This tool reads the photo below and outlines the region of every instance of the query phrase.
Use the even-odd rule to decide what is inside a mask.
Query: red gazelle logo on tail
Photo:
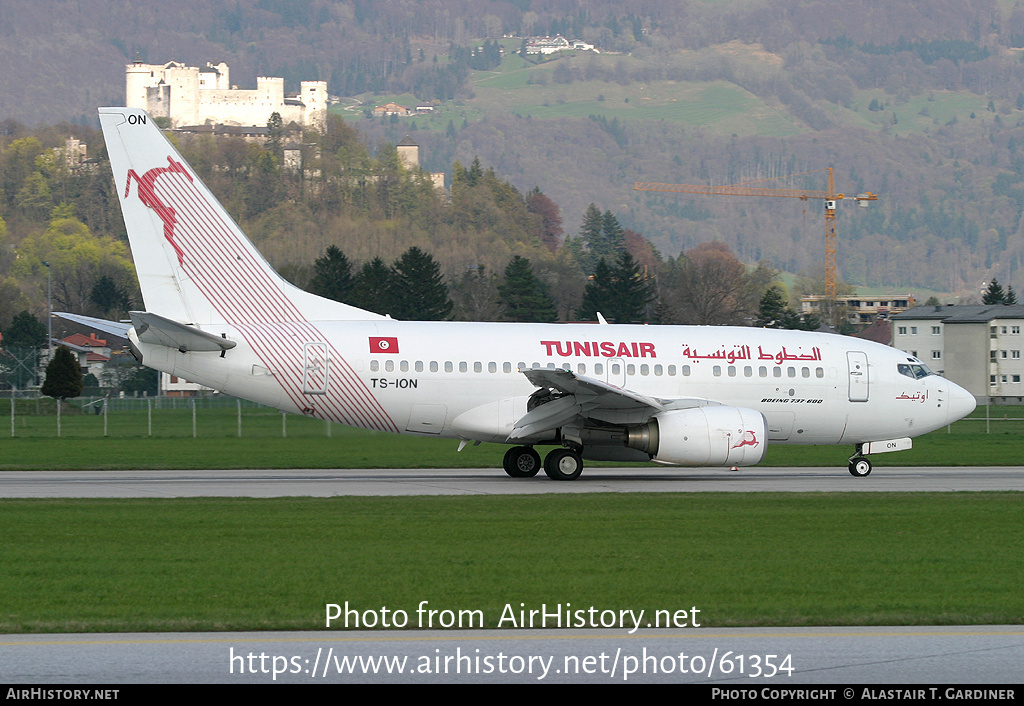
[[[138,185],[137,190],[140,199],[144,205],[154,210],[164,225],[163,232],[164,236],[171,245],[177,255],[179,264],[183,264],[183,252],[174,240],[174,231],[177,224],[177,214],[173,208],[164,204],[157,195],[155,191],[155,181],[162,173],[178,173],[183,175],[191,182],[192,178],[184,165],[167,156],[169,167],[159,167],[148,170],[141,177],[132,169],[128,170],[125,193],[125,199],[128,196],[133,175]]]

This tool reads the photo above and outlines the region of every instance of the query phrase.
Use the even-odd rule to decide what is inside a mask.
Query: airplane
[[[131,324],[122,324],[134,356],[145,366],[284,411],[373,430],[458,440],[460,452],[468,443],[506,443],[503,470],[513,478],[533,477],[542,469],[554,481],[579,478],[584,459],[655,463],[688,467],[741,467],[761,462],[769,443],[854,445],[847,470],[856,477],[868,476],[873,467],[867,455],[912,448],[911,438],[950,424],[971,412],[977,403],[969,392],[929,370],[921,360],[888,346],[840,335],[758,328],[608,324],[601,316],[597,325],[402,321],[307,293],[280,278],[144,110],[111,107],[98,110],[146,310],[130,312]],[[555,446],[542,461],[535,446]]]

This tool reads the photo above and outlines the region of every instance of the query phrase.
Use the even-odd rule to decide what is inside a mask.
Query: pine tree
[[[618,256],[616,264],[612,270],[613,286],[615,297],[614,305],[609,311],[612,318],[619,323],[642,323],[649,319],[649,305],[654,301],[655,297],[649,282],[645,278],[641,265],[635,261],[630,253],[623,250]]]
[[[498,288],[504,310],[504,318],[509,321],[550,323],[556,320],[557,314],[555,305],[546,285],[535,276],[530,260],[517,255],[506,266],[503,279]]]
[[[309,292],[340,302],[348,302],[351,296],[353,285],[353,280],[350,261],[339,248],[334,245],[329,245],[324,255],[316,260],[314,264],[314,275],[309,284]]]
[[[593,276],[587,283],[581,305],[576,314],[577,318],[584,320],[594,320],[598,311],[607,319],[620,323],[637,323],[649,320],[649,306],[655,298],[652,288],[644,277],[640,266],[629,253],[624,251],[619,256],[615,265],[610,267],[602,257],[598,262]]]
[[[45,395],[62,401],[71,398],[79,396],[83,389],[83,378],[80,366],[71,351],[65,346],[60,346],[55,351],[52,359],[47,365],[45,379],[40,391]]]
[[[593,273],[601,256],[595,254],[600,248],[603,226],[603,216],[595,204],[591,203],[586,209],[578,236],[574,241],[582,245],[587,249],[577,248],[577,254],[580,266],[584,273]],[[567,238],[567,245],[570,245]]]
[[[606,210],[602,217],[602,234],[600,246],[600,250],[595,254],[599,257],[605,257],[612,261],[619,257],[620,253],[625,249],[625,234],[616,217],[610,210]]]
[[[381,258],[375,257],[363,265],[360,271],[353,279],[350,303],[354,306],[381,314],[392,314],[393,272]]]
[[[769,286],[760,301],[756,325],[768,328],[814,331],[820,327],[820,321],[817,316],[809,315],[801,315],[789,308],[785,301],[782,290],[777,286]]]
[[[391,313],[395,318],[409,320],[448,320],[453,308],[439,265],[432,256],[414,245],[401,255],[392,268],[392,287],[393,305]]]
[[[275,111],[269,116],[267,124],[268,147],[275,155],[280,152],[282,139],[284,133],[283,120],[281,114]]]
[[[131,296],[126,288],[117,284],[110,276],[103,275],[94,283],[89,296],[90,302],[96,306],[100,315],[105,316],[115,315],[119,317],[128,311],[131,305]]]
[[[576,311],[576,318],[582,321],[596,321],[598,312],[607,317],[615,297],[615,293],[613,287],[611,270],[603,258],[598,260],[594,270],[594,274],[588,279],[580,306]]]
[[[38,363],[41,349],[47,344],[47,328],[27,311],[22,311],[14,317],[9,328],[3,331],[2,341],[3,355],[1,368],[7,368],[6,373],[0,374],[0,380],[17,388],[23,388],[29,385],[36,384]]]
[[[453,188],[457,185],[475,186],[480,182],[483,176],[483,170],[478,157],[476,157],[468,170],[463,167],[460,162],[456,162],[453,166]]]
[[[758,315],[756,322],[759,327],[779,328],[779,323],[784,319],[787,307],[782,293],[778,287],[772,286],[767,289],[760,301]]]
[[[1005,294],[1001,285],[999,284],[997,279],[993,278],[986,291],[982,296],[982,304],[989,305],[1003,304],[1005,299]]]
[[[22,347],[39,348],[46,345],[47,333],[47,328],[25,309],[13,317],[10,327],[3,331],[3,346],[8,347]]]
[[[582,255],[580,264],[584,272],[590,272],[595,270],[597,262],[602,258],[606,260],[606,264],[615,262],[625,249],[625,232],[612,212],[608,209],[602,214],[595,204],[591,203],[586,209],[579,234],[579,238],[586,247],[586,254]]]

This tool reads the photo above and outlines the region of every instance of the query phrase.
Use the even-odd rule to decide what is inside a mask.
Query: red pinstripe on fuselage
[[[236,328],[298,409],[312,416],[335,420],[354,426],[386,431],[398,431],[396,424],[336,348],[283,292],[276,278],[261,261],[257,261],[237,226],[215,207],[196,186],[186,166],[167,157],[171,166],[152,169],[140,177],[133,172],[138,187],[137,194],[146,206],[153,209],[164,223],[164,234],[176,252],[181,268],[226,323]],[[330,369],[330,383],[323,394],[309,395],[303,393],[303,345],[310,342],[323,343],[327,347]]]

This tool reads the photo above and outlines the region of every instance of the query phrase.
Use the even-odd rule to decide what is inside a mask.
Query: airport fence
[[[59,407],[52,398],[39,395],[37,390],[0,390],[0,414],[9,413],[9,433],[11,437],[47,437],[94,438],[99,436],[195,438],[202,437],[330,437],[346,426],[288,413],[249,401],[217,393],[194,396],[113,397],[87,396],[68,400]],[[946,427],[946,433],[957,431],[980,433],[979,425],[983,424],[985,433],[1024,433],[1024,408],[1004,405],[980,405],[972,415]]]
[[[178,438],[219,437],[331,437],[338,425],[300,415],[285,413],[273,408],[237,398],[219,394],[191,397],[105,397],[87,396],[68,400],[58,406],[55,400],[39,395],[34,391],[3,391],[0,400],[0,410],[8,411],[10,437],[49,437],[92,438],[99,436],[124,437],[174,437]]]

